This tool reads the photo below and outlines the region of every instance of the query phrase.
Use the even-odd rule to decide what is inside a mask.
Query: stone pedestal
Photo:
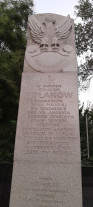
[[[58,70],[60,61],[58,57],[57,65],[53,72],[53,60],[46,59],[45,64],[41,62],[41,66],[38,58],[34,59],[32,55],[35,51],[35,45],[31,48],[30,44],[31,38],[28,38],[28,43],[26,53],[26,57],[24,65],[24,72],[23,72],[21,89],[19,111],[15,147],[14,164],[11,193],[10,207],[82,207],[81,173],[80,144],[79,129],[78,108],[77,83],[76,60],[73,43],[72,45],[73,29],[69,33],[68,39],[65,40],[71,39],[69,46],[65,41],[64,48],[69,48],[67,52],[63,48],[61,52],[66,52],[62,57],[62,69]],[[51,51],[49,46],[48,51],[45,51],[41,54],[39,50],[40,59],[42,62],[42,55],[54,58],[53,57],[60,54],[56,51]],[[28,55],[28,48],[30,48],[31,56],[32,59],[30,61],[30,54]],[[56,20],[63,18],[57,15]],[[43,15],[35,15],[42,19]],[[39,65],[39,71],[37,71],[37,65]],[[51,65],[52,69],[49,73],[49,69]],[[51,19],[48,14],[48,21]],[[50,66],[45,67],[48,63]],[[42,72],[43,66],[44,68],[44,72]]]

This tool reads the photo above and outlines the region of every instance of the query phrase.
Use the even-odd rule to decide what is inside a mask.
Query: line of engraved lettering
[[[29,128],[23,128],[23,131],[27,133],[33,131],[37,132],[35,131],[39,132],[37,131],[43,131],[43,128],[46,132],[47,131],[52,129],[50,127],[40,128],[36,127],[33,127]]]
[[[46,92],[42,94],[41,93],[40,98],[72,98],[73,93],[71,92],[72,93],[68,92],[67,93],[65,92],[60,92],[56,93],[58,92],[51,93],[53,92],[50,93]]]
[[[41,151],[35,150],[28,150],[28,148],[25,152],[25,154],[30,155],[40,155],[40,153],[44,154],[48,154],[48,156],[50,152],[55,155],[55,156],[58,155],[64,155],[65,152],[65,157],[66,155],[69,156],[73,154],[72,149],[71,151],[65,150],[61,151],[63,150],[54,150],[51,152],[51,151],[46,149],[44,150],[42,149]],[[38,157],[39,159],[39,156]],[[66,157],[66,158],[67,158],[68,157]]]
[[[37,119],[35,118],[40,119],[45,118],[43,119],[47,118],[47,115],[46,114],[42,115],[43,114],[39,115],[35,115],[31,114],[33,115],[28,114],[28,118],[31,117],[33,119]]]
[[[43,126],[45,127],[42,126],[41,128],[39,127],[25,128],[23,128],[23,133],[26,134],[30,135],[31,132],[35,133],[36,131],[36,133],[41,132],[43,133],[43,131],[48,132],[46,131],[51,132],[51,130],[52,130],[50,126],[49,127]],[[53,131],[57,132],[66,133],[64,132],[73,133],[74,131],[74,129],[72,128],[65,128],[67,127],[63,128],[61,127],[63,126],[59,127],[59,124],[57,128],[57,125],[54,129],[53,127]]]
[[[47,119],[47,120],[43,118],[41,119],[37,118],[37,117],[30,120],[32,123],[35,122],[38,124],[41,123],[40,122],[44,124],[43,122],[45,122],[45,124],[49,124],[48,123],[53,125],[54,124],[56,123],[54,122],[58,122],[55,124],[58,124],[59,121],[60,123],[61,124],[64,120],[66,123],[68,117],[69,118],[73,119],[73,117],[67,116],[66,116],[67,115],[63,116],[60,118],[53,117],[55,118],[52,117],[51,119]],[[38,126],[39,126],[40,125],[38,125]]]
[[[52,87],[57,88],[61,88],[63,86],[61,85],[37,85],[38,88],[52,88],[50,87],[54,88]]]
[[[35,99],[35,101],[39,103],[39,102],[42,103],[50,103],[54,102],[55,103],[59,103],[64,106],[66,105],[63,103],[63,99],[45,99],[37,98],[39,99]],[[32,99],[31,102],[32,108],[34,106],[34,99]],[[33,104],[33,105],[32,106],[32,104]]]
[[[51,153],[55,155],[55,156],[58,155],[64,155],[65,152],[65,157],[66,155],[69,156],[73,154],[72,150],[58,150],[56,149],[51,151],[51,149],[45,149],[39,150],[41,149],[37,150],[39,149],[36,150],[32,149],[34,150],[28,149],[26,150],[25,148],[25,152],[24,150],[25,154],[30,155],[40,155],[40,153],[44,154],[48,154],[48,156],[50,152]],[[39,157],[38,156],[38,158],[39,158]],[[66,158],[67,158],[68,157],[66,157]]]
[[[40,110],[47,110],[52,111],[53,110],[54,111],[59,110],[60,111],[64,108],[60,107],[40,107]],[[64,110],[66,109],[65,107]]]
[[[64,118],[61,123],[51,123],[49,122],[45,123],[47,122],[41,123],[39,121],[38,126],[39,127],[50,127],[50,126],[54,128],[57,127],[59,127],[60,124],[60,128],[62,126],[62,122],[64,122]]]
[[[35,207],[54,207],[52,206],[51,206],[44,204],[43,205],[41,204]]]
[[[62,139],[60,140],[52,140],[52,136],[50,140],[49,138],[46,140],[47,139],[43,140],[37,140],[39,139],[35,140],[29,140],[28,139],[27,144],[32,145],[32,144],[36,145],[34,144],[38,145],[40,144],[43,145],[51,145],[49,146],[56,145],[56,146],[59,145],[60,146],[66,144],[64,145],[69,145],[69,142],[68,141],[64,141],[63,143]]]
[[[69,113],[70,112],[63,111],[65,112],[61,115],[62,114],[54,114],[50,115],[51,120],[53,118],[54,119],[55,118],[59,119],[63,118],[61,119],[66,118],[67,118]],[[65,117],[64,115],[65,113]],[[67,115],[67,116],[66,117],[66,115]]]
[[[54,198],[54,195],[42,194],[36,194],[36,196],[41,197],[50,198]]]
[[[57,99],[50,99],[50,102],[54,102],[59,103],[57,102],[64,104],[62,105],[66,105],[63,103],[63,100]]]
[[[41,137],[38,136],[36,137],[32,137],[31,140],[27,140],[27,144],[31,145],[29,144],[34,143],[32,144],[38,143],[43,143],[41,144],[46,143],[48,143],[53,145],[54,144],[60,144],[58,143],[62,144],[66,144],[70,141],[68,140],[72,141],[70,140],[74,141],[77,137],[66,137],[68,136],[62,137],[63,136],[59,137],[57,135],[55,139],[55,137],[47,137],[41,136],[43,137],[39,136]],[[29,138],[28,135],[27,138]]]
[[[58,103],[51,102],[46,104],[48,105],[46,106],[51,107],[55,107],[59,106],[59,107],[63,105],[62,103],[56,102]]]
[[[39,88],[40,91],[54,91],[52,92],[56,91],[58,91],[56,92],[60,91],[60,88],[54,87],[50,87],[52,88]]]
[[[35,142],[37,143],[32,143],[34,142],[30,143],[29,146],[27,142],[26,149],[27,147],[30,151],[31,148],[31,150],[35,149],[33,150],[42,149],[52,149],[50,150],[54,149],[52,150],[56,149],[60,149],[63,150],[64,149],[68,149],[68,150],[73,146],[68,146],[72,144],[71,143],[67,143],[61,142],[62,143],[57,143],[56,146],[54,144],[50,144],[50,146],[46,141],[46,146],[45,143],[40,143],[42,142],[39,143]]]
[[[62,114],[59,113],[58,115],[57,113],[55,114],[48,113],[50,114],[50,119],[55,119],[53,118],[60,119],[69,118],[74,119],[74,116],[69,114],[71,113],[68,111],[62,111]],[[36,119],[44,119],[48,118],[48,114],[40,114],[42,115],[37,114],[33,115],[34,114],[30,115],[32,114],[28,114],[28,118],[31,118],[31,120]]]
[[[38,109],[38,107],[35,107],[31,106],[31,111],[37,111]],[[30,112],[29,110],[28,112]]]
[[[30,150],[37,150],[35,151],[40,150],[53,150],[54,153],[55,151],[54,150],[62,152],[63,151],[69,151],[69,153],[72,148],[68,146],[70,145],[66,146],[63,146],[62,144],[58,146],[50,145],[52,146],[48,146],[40,145],[42,146],[38,145],[34,146],[36,145],[29,146],[30,148],[30,149],[26,149],[29,151]],[[27,147],[27,146],[26,145],[26,147]],[[32,147],[32,149],[31,148]]]
[[[48,188],[44,189],[46,188],[40,189],[41,188],[35,189],[37,188],[32,188],[32,191],[36,191],[39,192],[37,191],[42,192],[46,191],[44,192],[57,193],[67,193],[67,191],[55,189],[50,189]]]
[[[48,146],[42,145],[34,145],[26,146],[27,149],[28,151],[31,150],[51,150],[49,149],[54,150],[60,150],[60,152],[64,150],[70,151],[71,147],[70,148],[69,143],[67,146],[63,145],[62,146],[62,142],[61,144],[56,146],[52,145],[51,146],[47,145]],[[30,147],[30,149],[27,148],[28,147]]]
[[[62,119],[68,119],[66,118],[74,119],[74,116],[72,115],[68,115],[68,111],[66,115],[51,115],[50,119],[51,118],[52,118],[55,119],[53,118]]]
[[[45,187],[50,187],[48,186],[55,188],[53,187],[58,188],[59,187],[58,183],[53,181],[50,176],[50,179],[52,180],[48,180],[42,179],[42,177],[39,179],[42,181],[40,181],[42,184],[43,185],[45,186],[43,187],[47,186]]]
[[[43,181],[47,181],[45,180],[52,181],[52,177],[48,176],[47,177],[43,176],[39,176],[39,178],[41,181],[39,182]]]
[[[29,155],[34,154],[38,154],[38,151],[36,150],[29,150],[27,149],[26,153]]]
[[[63,108],[62,111],[57,110],[55,111],[50,111],[49,113],[54,115],[55,114],[64,114],[66,111],[65,112],[66,108]]]
[[[36,199],[32,198],[26,198],[25,196],[25,200],[27,200],[27,202],[34,203],[36,204],[37,201],[39,204],[40,199],[39,201],[39,198],[34,198]]]
[[[66,143],[70,140],[68,139],[72,139],[73,140],[75,138],[76,140],[76,137],[68,137],[70,136],[66,137],[68,136],[64,136],[64,138],[62,133],[60,137],[58,133],[56,137],[54,136],[50,137],[50,136],[47,137],[40,134],[40,135],[36,134],[35,133],[35,138],[34,136],[30,138],[32,139],[31,140],[27,140],[28,143],[35,142],[33,143],[38,142],[47,142],[48,143],[49,141],[49,144],[54,143],[58,144],[59,142],[63,143],[62,142]],[[36,137],[36,135],[37,135],[39,136]],[[53,133],[50,134],[53,135]],[[28,135],[27,137],[29,138]]]
[[[42,110],[41,111],[37,112],[39,111],[28,111],[27,114],[28,112],[28,117],[30,116],[34,117],[32,116],[38,116],[38,118],[41,117],[42,119],[44,115],[44,118],[47,118],[47,112]],[[56,115],[61,114],[70,114],[70,112],[65,110],[67,109],[66,108],[62,108],[61,112],[60,110],[57,110],[53,111],[55,110],[51,111],[50,109],[49,114],[52,114],[56,116]]]
[[[54,120],[52,117],[50,120],[47,120],[51,123],[58,122],[56,123],[60,122],[61,124],[62,121],[66,121],[67,120],[67,116],[64,116],[60,118],[56,118],[55,116]]]
[[[43,202],[46,203],[54,203],[59,204],[63,204],[63,201],[55,200],[47,200],[49,199],[46,200],[42,199],[44,200],[41,199],[42,204]]]
[[[44,204],[46,205],[42,204],[44,205],[40,204],[41,205],[36,204],[39,205],[35,207],[53,207],[48,205]]]
[[[56,116],[60,114],[62,115],[65,114],[70,114],[70,112],[65,110],[61,110],[63,111],[53,111],[51,112],[50,110],[50,114],[52,114],[52,116]]]
[[[67,131],[70,132],[75,129],[73,128],[65,128],[67,127],[63,128],[58,128],[58,127],[53,130],[58,131],[63,131],[61,132],[65,131],[63,132]]]
[[[63,149],[65,150],[56,150],[52,152],[56,155],[60,154],[61,156],[63,153],[63,156],[65,152],[65,157],[66,155],[69,156],[73,154],[72,149],[71,151],[69,150]],[[66,157],[66,158],[67,158],[68,157]]]
[[[64,104],[62,99],[35,99],[36,102],[45,103],[53,103],[51,102],[56,103],[58,103],[63,106],[67,105],[65,104]],[[33,98],[31,101],[31,105],[33,103],[34,105],[34,102],[32,102]],[[32,107],[33,109],[33,106]]]
[[[41,135],[39,136],[44,136],[45,134],[44,130],[42,133],[42,131],[40,132],[35,131],[37,132],[33,131],[31,131],[28,135],[28,133],[23,134],[28,136],[31,135],[39,135],[37,136]]]
[[[29,121],[33,122],[31,123],[36,122],[37,124],[41,122],[42,123],[46,120],[44,118],[40,119],[39,120],[36,116],[36,118],[34,118]]]

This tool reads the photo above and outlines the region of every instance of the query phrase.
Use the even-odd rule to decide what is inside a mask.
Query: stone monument
[[[29,16],[28,21],[28,38],[24,64],[24,69],[22,77],[21,91],[19,109],[14,158],[14,163],[10,203],[10,207],[82,207],[82,198],[81,175],[80,141],[79,132],[78,104],[77,75],[77,65],[75,47],[74,27],[74,23],[68,14],[68,17],[52,14],[38,14],[36,15]]]

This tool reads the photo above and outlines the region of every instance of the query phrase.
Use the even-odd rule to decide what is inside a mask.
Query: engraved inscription
[[[33,196],[32,198],[28,198],[30,199],[28,200],[36,206],[40,206],[41,203],[41,206],[45,206],[49,207],[51,206],[55,207],[57,205],[60,207],[62,206],[63,202],[63,197],[65,197],[65,199],[68,193],[68,191],[67,190],[63,190],[62,187],[58,181],[57,182],[52,179],[51,177],[41,176],[38,179],[38,181],[32,181],[31,184],[32,188]]]
[[[62,89],[62,85],[37,85],[37,93],[33,92],[31,95],[32,97],[31,101],[31,105],[28,110],[26,115],[27,119],[30,124],[31,125],[23,128],[23,133],[25,137],[26,142],[25,147],[25,154],[32,155],[37,155],[38,157],[44,154],[45,154],[53,156],[64,155],[64,154],[69,156],[72,155],[73,151],[73,147],[74,143],[77,138],[74,134],[74,130],[73,126],[68,126],[68,122],[70,122],[74,120],[74,114],[71,113],[67,104],[65,101],[71,101],[73,97],[73,92],[63,92]]]

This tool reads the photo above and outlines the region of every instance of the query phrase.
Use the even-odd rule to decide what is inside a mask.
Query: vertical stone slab
[[[77,66],[75,50],[75,46],[73,22],[69,15],[65,17],[59,15],[44,14],[29,16],[28,23],[28,39],[24,64],[24,71],[22,76],[22,80],[17,128],[15,148],[14,163],[10,203],[10,207],[82,207],[82,198],[81,175],[80,143],[79,130],[77,82]]]

